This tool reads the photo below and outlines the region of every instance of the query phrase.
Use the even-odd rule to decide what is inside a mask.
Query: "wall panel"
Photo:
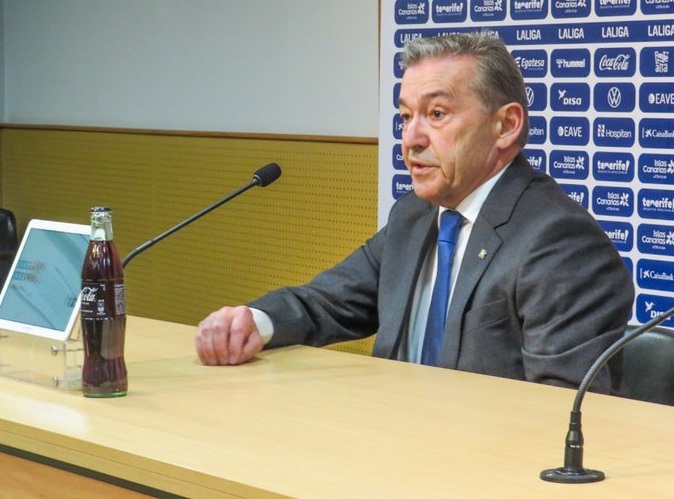
[[[324,268],[340,260],[374,233],[377,223],[377,148],[376,144],[170,135],[73,130],[9,128],[2,130],[2,204],[15,212],[21,233],[31,218],[44,218],[87,224],[89,207],[106,204],[113,208],[115,239],[123,255],[250,181],[255,170],[267,163],[277,161],[284,171],[279,181],[265,188],[256,187],[134,258],[125,270],[129,314],[196,325],[202,317],[224,304],[240,304],[278,286],[302,283]],[[371,342],[366,342],[346,349],[367,350]]]

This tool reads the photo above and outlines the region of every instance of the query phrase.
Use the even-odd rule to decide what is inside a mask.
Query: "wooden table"
[[[459,498],[674,497],[674,408],[588,393],[583,406],[586,466],[604,471],[608,477],[603,482],[580,485],[553,484],[539,479],[541,469],[562,466],[565,436],[575,391],[307,347],[295,347],[263,352],[256,361],[236,367],[208,367],[200,365],[193,350],[194,327],[132,317],[128,323],[126,356],[130,382],[129,395],[118,399],[86,399],[79,393],[0,377],[0,444],[148,487],[191,498],[237,497],[356,498]]]

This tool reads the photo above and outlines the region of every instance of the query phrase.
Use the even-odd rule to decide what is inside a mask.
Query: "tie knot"
[[[460,213],[450,210],[446,210],[441,215],[439,232],[437,240],[449,242],[455,244],[458,238],[459,231],[464,219]]]

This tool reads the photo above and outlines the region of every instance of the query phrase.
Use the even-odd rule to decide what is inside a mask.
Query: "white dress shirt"
[[[409,362],[420,363],[421,354],[432,291],[435,281],[436,273],[437,243],[429,249],[421,270],[417,283],[414,295],[410,318],[407,351],[405,357]],[[472,228],[483,204],[495,184],[507,168],[503,168],[500,172],[476,189],[463,200],[456,209],[465,219],[460,231],[455,251],[450,280],[450,302],[458,273]],[[273,335],[273,323],[269,315],[259,309],[251,308],[253,318],[265,344],[269,342]],[[440,214],[447,209],[441,207],[438,211],[437,223],[439,227]]]

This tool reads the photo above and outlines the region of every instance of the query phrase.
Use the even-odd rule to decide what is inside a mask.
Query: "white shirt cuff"
[[[261,310],[249,307],[253,315],[253,319],[265,345],[270,341],[274,333],[273,323],[269,315]]]

